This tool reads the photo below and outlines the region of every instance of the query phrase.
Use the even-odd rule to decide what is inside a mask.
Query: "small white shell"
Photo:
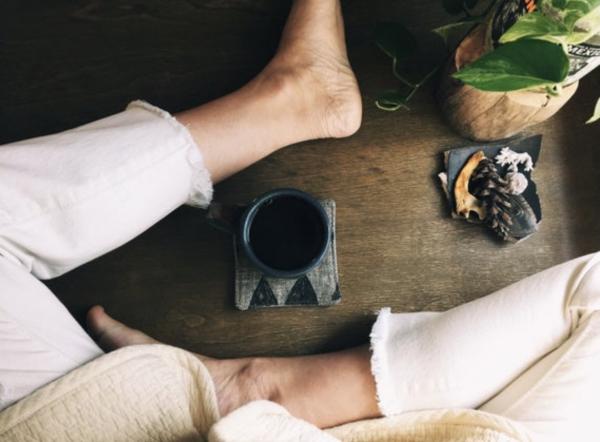
[[[508,170],[511,172],[516,173],[518,172],[518,166],[523,163],[524,166],[524,171],[529,172],[533,170],[533,161],[530,155],[526,152],[520,153],[515,152],[508,147],[503,147],[500,152],[495,158],[496,163],[502,166],[508,166]]]
[[[521,173],[510,172],[506,174],[506,178],[508,185],[508,189],[511,193],[516,195],[520,194],[524,192],[528,185],[528,181],[525,175]]]

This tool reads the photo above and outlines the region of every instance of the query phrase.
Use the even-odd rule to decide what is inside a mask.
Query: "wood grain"
[[[441,151],[465,142],[450,130],[435,107],[431,89],[420,93],[409,112],[384,113],[372,105],[378,92],[393,85],[388,61],[371,44],[373,25],[379,19],[402,19],[416,29],[427,29],[445,22],[438,0],[414,2],[348,0],[344,2],[350,56],[361,86],[365,107],[363,128],[350,139],[313,141],[284,149],[216,187],[216,199],[225,202],[244,202],[273,187],[294,186],[338,202],[338,251],[343,299],[340,305],[324,309],[301,308],[240,312],[233,307],[233,260],[229,237],[206,226],[203,211],[183,207],[128,244],[48,284],[81,322],[88,307],[101,302],[114,316],[170,344],[215,356],[262,354],[292,355],[340,348],[366,341],[375,310],[388,305],[395,311],[442,310],[482,296],[547,267],[600,248],[600,145],[600,125],[585,125],[600,86],[600,71],[584,79],[574,99],[550,121],[533,129],[544,134],[542,153],[536,175],[545,216],[539,232],[523,244],[505,246],[475,226],[451,219],[435,177],[441,166]],[[142,98],[174,112],[206,101],[238,87],[258,72],[273,52],[290,3],[277,0],[192,0],[177,2],[147,1],[25,2],[10,0],[0,5],[0,142],[6,142],[62,130],[121,110],[130,99]]]

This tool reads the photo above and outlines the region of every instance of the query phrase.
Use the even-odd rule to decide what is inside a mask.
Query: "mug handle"
[[[240,219],[246,207],[241,205],[230,205],[218,203],[212,203],[208,208],[208,212],[206,216],[206,219],[210,226],[229,234],[236,235]]]

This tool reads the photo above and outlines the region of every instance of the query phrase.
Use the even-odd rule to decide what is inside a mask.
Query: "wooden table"
[[[558,115],[534,131],[544,133],[542,156],[535,174],[545,214],[540,232],[521,245],[501,245],[476,226],[452,220],[435,177],[441,166],[441,151],[464,142],[443,123],[428,89],[419,95],[409,112],[386,113],[376,109],[373,102],[378,92],[393,85],[388,61],[371,43],[373,26],[377,19],[402,19],[416,29],[428,29],[447,21],[437,0],[414,2],[352,0],[344,2],[350,56],[361,86],[365,106],[363,128],[351,139],[314,141],[287,148],[217,186],[215,199],[226,202],[243,202],[273,187],[292,186],[338,201],[338,248],[343,299],[340,305],[324,309],[295,308],[240,312],[233,307],[233,261],[230,238],[204,224],[204,212],[183,207],[129,244],[48,284],[80,321],[89,305],[100,302],[116,317],[168,343],[215,356],[262,354],[288,355],[329,350],[365,342],[376,310],[389,305],[394,311],[441,310],[472,300],[559,262],[600,249],[600,124],[584,126],[600,87],[600,70],[587,77],[575,97]],[[2,143],[61,130],[122,110],[130,99],[142,98],[174,112],[209,100],[239,87],[261,69],[273,52],[290,3],[277,0],[188,1],[175,3],[156,0],[124,2],[83,1],[77,6],[65,0],[31,5],[12,0],[0,6],[0,118]]]

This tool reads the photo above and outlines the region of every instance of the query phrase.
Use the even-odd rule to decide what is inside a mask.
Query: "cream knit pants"
[[[129,241],[182,204],[204,207],[211,201],[212,185],[200,152],[185,128],[165,112],[139,101],[121,113],[63,133],[0,146],[0,410],[45,384],[103,354],[52,293],[37,279],[54,278]],[[579,258],[536,275],[490,295],[442,313],[430,312],[392,314],[387,308],[381,311],[371,333],[373,353],[372,367],[382,414],[391,415],[410,410],[459,407],[479,408],[523,422],[543,440],[600,440],[594,421],[600,390],[600,254]]]

